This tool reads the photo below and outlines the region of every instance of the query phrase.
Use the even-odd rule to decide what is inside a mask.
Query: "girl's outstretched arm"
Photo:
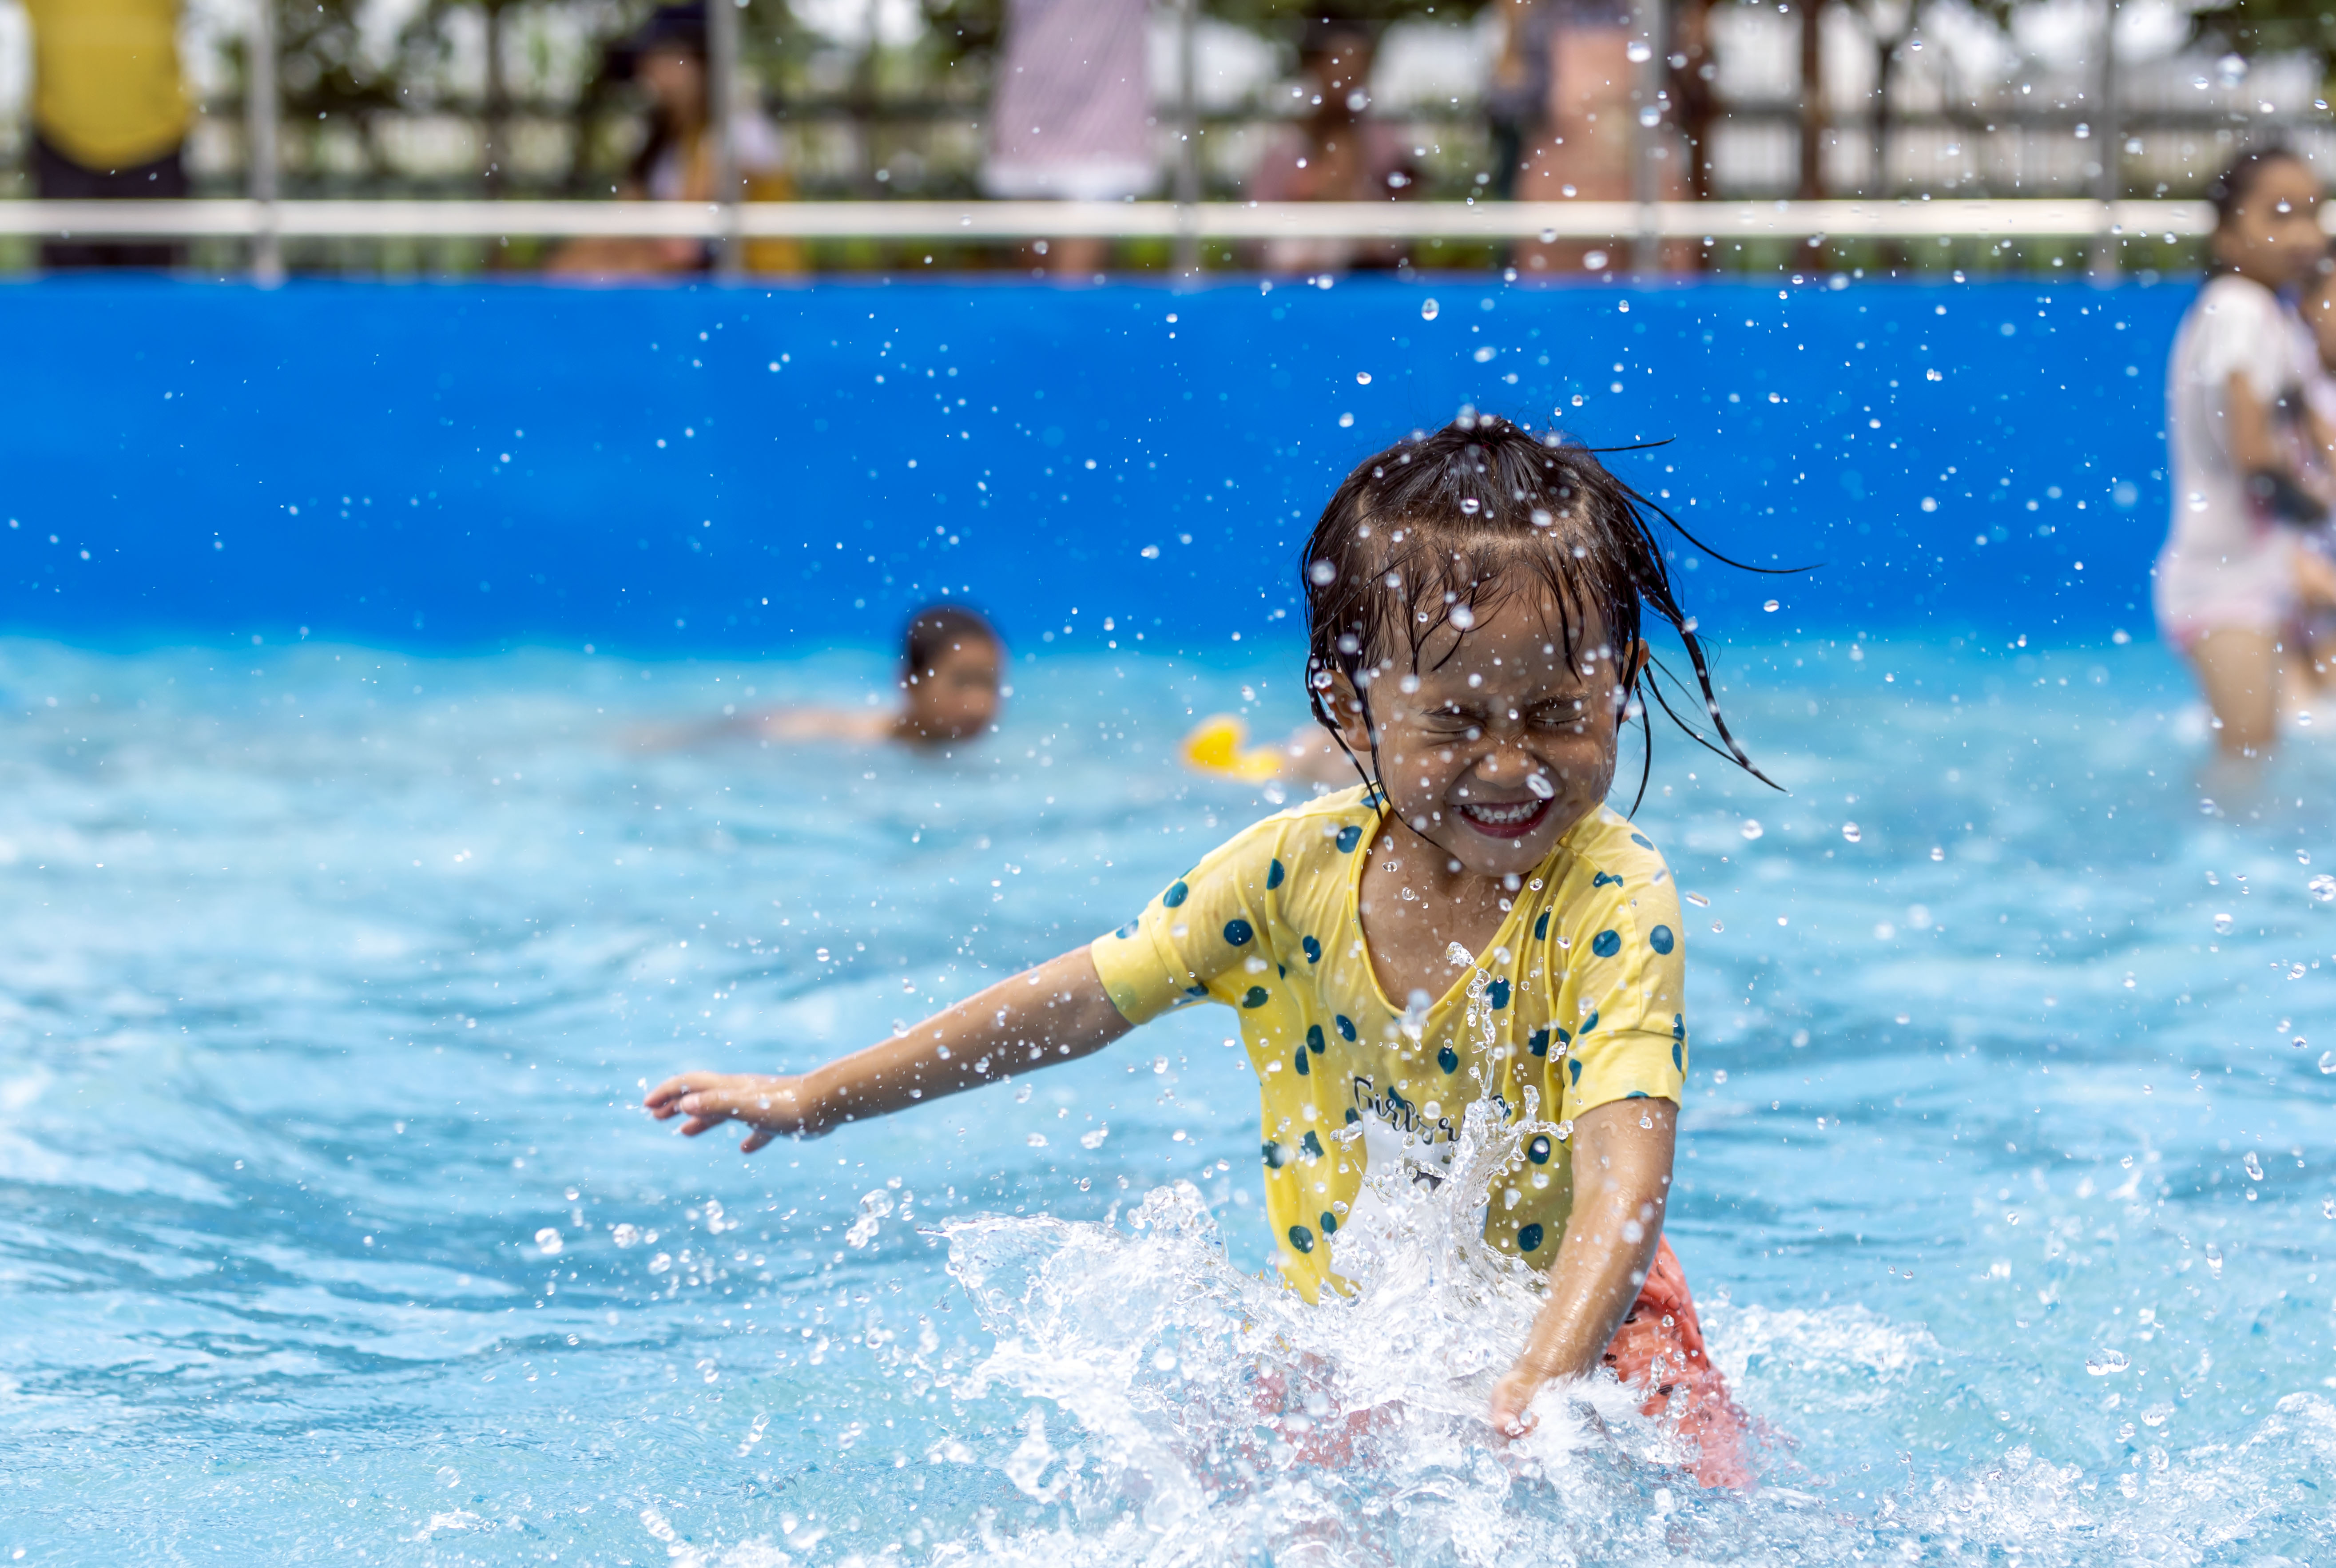
[[[1614,1100],[1577,1117],[1572,1140],[1573,1208],[1550,1273],[1550,1289],[1523,1354],[1494,1389],[1491,1416],[1496,1432],[1519,1437],[1533,1427],[1526,1409],[1545,1382],[1583,1376],[1595,1368],[1645,1281],[1657,1248],[1672,1172],[1678,1106],[1667,1098]]]
[[[816,1136],[851,1121],[885,1115],[918,1103],[1090,1054],[1133,1028],[1107,994],[1085,946],[985,989],[890,1039],[798,1076],[690,1072],[668,1079],[649,1092],[645,1104],[657,1120],[687,1116],[681,1132],[692,1137],[733,1118],[753,1127],[740,1152],[752,1153],[781,1135]]]

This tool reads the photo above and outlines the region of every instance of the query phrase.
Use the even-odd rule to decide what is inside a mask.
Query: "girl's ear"
[[[1358,758],[1368,759],[1371,748],[1371,735],[1356,687],[1346,673],[1340,672],[1333,675],[1331,687],[1325,695],[1327,706],[1338,722],[1338,737]]]

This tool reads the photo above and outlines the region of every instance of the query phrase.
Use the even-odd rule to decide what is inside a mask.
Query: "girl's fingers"
[[[777,1135],[768,1130],[756,1130],[741,1144],[740,1151],[742,1154],[750,1154],[773,1141]]]

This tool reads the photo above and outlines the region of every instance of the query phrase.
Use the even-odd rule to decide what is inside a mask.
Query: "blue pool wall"
[[[0,288],[0,632],[104,645],[314,636],[433,652],[549,645],[638,656],[750,657],[887,640],[912,604],[945,596],[985,606],[1020,646],[1144,635],[1146,648],[1197,654],[1295,631],[1298,546],[1339,476],[1368,452],[1468,406],[1562,427],[1596,447],[1669,443],[1610,460],[1715,550],[1757,565],[1817,569],[1773,579],[1727,570],[1680,539],[1675,562],[1688,604],[1720,638],[1821,631],[2086,641],[2148,631],[2147,569],[2166,522],[2162,370],[2190,285],[2018,283],[1535,287],[1445,279],[1076,288],[927,283],[826,284],[791,289],[302,283],[274,290],[145,279],[67,279]]]

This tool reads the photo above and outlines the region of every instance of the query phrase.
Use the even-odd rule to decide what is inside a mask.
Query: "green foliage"
[[[2325,0],[2230,0],[2224,4],[2200,9],[2195,18],[2201,35],[2224,44],[2241,55],[2254,56],[2299,52],[2312,54],[2325,65],[2336,55],[2336,5]]]

